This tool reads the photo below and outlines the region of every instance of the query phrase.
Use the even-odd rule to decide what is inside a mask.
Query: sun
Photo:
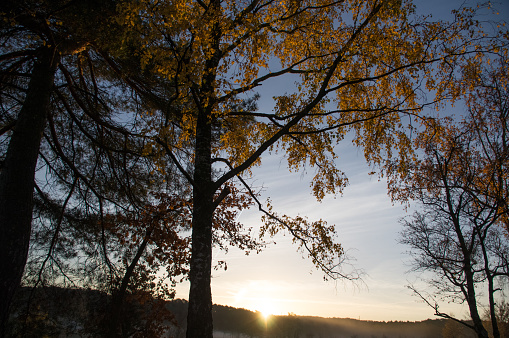
[[[260,313],[266,321],[269,317],[273,315],[275,311],[275,307],[273,303],[270,300],[264,299],[262,303],[260,304],[259,309]]]
[[[268,320],[268,319],[272,314],[271,312],[264,310],[260,311],[261,314],[264,319],[264,320]]]

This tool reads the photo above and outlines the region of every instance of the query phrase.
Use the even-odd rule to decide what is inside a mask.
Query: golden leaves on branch
[[[346,258],[345,253],[341,245],[335,241],[337,236],[335,226],[329,226],[326,222],[322,220],[311,222],[305,217],[300,216],[292,217],[285,215],[278,215],[272,211],[272,206],[269,200],[264,216],[261,218],[264,223],[260,230],[260,237],[268,236],[272,237],[281,232],[288,233],[292,236],[292,240],[297,246],[299,251],[310,258],[317,268],[323,271],[327,277],[335,279],[340,277],[354,280],[360,277],[356,274],[343,274],[340,267]]]
[[[364,148],[366,159],[372,164],[382,166],[391,181],[396,173],[406,179],[416,162],[415,145],[410,137],[417,119],[425,130],[429,121],[422,113],[425,105],[459,98],[468,86],[452,82],[462,64],[468,77],[475,78],[484,52],[506,53],[506,49],[496,46],[497,39],[485,40],[474,17],[476,11],[467,9],[457,12],[453,23],[437,22],[415,15],[411,1],[348,0],[336,3],[324,0],[250,1],[157,1],[140,0],[121,9],[124,24],[131,28],[144,47],[141,59],[142,68],[151,66],[159,77],[169,82],[175,93],[171,103],[179,108],[179,119],[167,124],[164,118],[146,115],[149,135],[165,141],[169,151],[179,155],[173,157],[186,163],[181,168],[193,167],[193,151],[198,115],[209,120],[212,131],[211,150],[213,163],[226,162],[231,166],[225,171],[242,168],[229,178],[248,172],[251,167],[259,163],[263,151],[281,151],[285,153],[290,170],[301,170],[307,166],[317,170],[311,183],[314,196],[320,201],[327,194],[339,192],[348,182],[336,165],[335,145],[351,130],[355,133],[355,144]],[[259,112],[256,108],[240,110],[240,103],[251,97],[258,86],[268,84],[271,79],[284,76],[294,82],[297,89],[288,94],[274,93],[274,107],[268,112]],[[293,219],[284,217],[289,228],[313,238],[332,234],[322,222],[311,223],[301,218]],[[340,248],[329,248],[338,253]]]

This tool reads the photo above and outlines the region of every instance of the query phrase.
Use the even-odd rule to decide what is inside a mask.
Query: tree
[[[1,305],[2,333],[8,316],[9,303],[21,278],[27,257],[32,219],[32,200],[37,159],[46,172],[46,187],[50,187],[50,197],[41,187],[35,186],[41,201],[48,204],[45,211],[51,210],[57,215],[52,239],[40,272],[44,270],[45,264],[50,257],[54,258],[58,239],[62,239],[62,224],[66,208],[73,204],[83,202],[84,210],[97,210],[94,201],[98,201],[102,208],[107,197],[108,184],[99,189],[91,181],[100,171],[101,161],[110,162],[113,180],[109,183],[130,181],[134,175],[126,174],[127,170],[134,170],[132,155],[141,149],[134,149],[133,144],[140,146],[140,141],[133,140],[134,135],[112,115],[112,90],[104,80],[104,74],[94,63],[100,59],[88,50],[91,45],[105,47],[116,33],[110,19],[114,12],[114,2],[88,2],[67,4],[59,1],[41,2],[35,1],[17,2],[7,1],[2,3],[2,24],[1,28],[2,46],[2,129],[2,169],[0,180],[0,222],[4,235],[0,246],[2,251],[1,280]],[[109,196],[117,207],[125,206],[126,201],[140,207],[141,201],[132,198],[140,191],[141,184],[136,187],[120,184],[124,188]],[[61,208],[52,202],[60,193],[56,186],[68,190],[68,195]],[[91,142],[90,148],[84,148],[83,140]],[[103,21],[105,25],[96,25],[94,21]],[[63,163],[63,167],[58,167],[59,160]],[[106,100],[104,93],[110,91]],[[78,221],[79,226],[87,223]],[[86,198],[92,198],[89,204]],[[99,215],[102,221],[102,209]],[[104,251],[106,263],[108,258]]]
[[[416,270],[433,272],[433,277],[428,281],[438,294],[468,304],[472,324],[460,322],[476,331],[478,337],[489,337],[480,317],[478,291],[483,287],[487,292],[493,337],[501,337],[496,312],[496,291],[501,291],[509,276],[509,243],[503,229],[507,227],[507,208],[509,152],[507,139],[508,65],[506,52],[502,52],[499,57],[490,59],[492,67],[483,65],[482,60],[476,60],[466,65],[456,86],[450,86],[462,92],[466,103],[467,113],[460,122],[450,117],[439,120],[424,120],[425,126],[415,141],[416,147],[422,151],[422,158],[418,158],[401,171],[403,178],[401,185],[391,187],[394,195],[399,199],[414,199],[423,207],[412,218],[403,221],[402,243],[410,246]],[[435,315],[454,319],[451,315],[441,312],[438,304],[415,290],[435,311]]]
[[[14,107],[21,106],[19,113],[14,119],[2,119],[2,134],[11,128],[13,131],[3,161],[3,166],[0,177],[0,222],[3,234],[0,246],[3,259],[0,266],[1,283],[0,304],[1,325],[0,332],[3,332],[10,302],[21,278],[27,255],[31,224],[32,199],[35,169],[42,132],[44,128],[55,74],[61,55],[71,54],[81,47],[79,43],[70,43],[62,34],[52,34],[45,20],[50,19],[40,15],[31,16],[26,12],[20,11],[16,3],[9,1],[2,4],[2,30],[3,46],[12,46],[1,56],[5,67],[3,77],[8,78],[10,74],[22,69],[30,72],[30,80],[26,85],[26,93],[21,104],[16,101],[17,97],[10,100]],[[39,44],[38,48],[27,48],[23,51],[15,50],[19,45],[26,47],[26,41],[16,39],[26,31],[36,31],[47,44]],[[27,60],[32,66],[22,67]],[[21,62],[11,60],[21,58]]]
[[[191,205],[189,189],[175,173],[171,163],[165,163],[162,174],[154,165],[152,150],[146,150],[145,138],[141,130],[147,126],[135,121],[139,113],[135,106],[145,107],[147,98],[128,91],[109,76],[100,57],[92,51],[80,55],[77,66],[63,64],[60,69],[65,79],[54,91],[58,100],[52,107],[39,156],[45,176],[39,177],[36,187],[36,200],[30,252],[24,282],[32,287],[54,285],[77,287],[90,287],[105,291],[112,295],[111,307],[105,307],[106,322],[110,336],[122,335],[139,326],[134,317],[125,318],[130,299],[149,296],[167,298],[172,297],[171,283],[181,275],[186,276],[188,244],[186,232],[190,223],[189,212]],[[213,225],[217,230],[214,239],[215,244],[222,246],[228,243],[246,250],[258,250],[260,245],[237,230],[236,213],[249,206],[244,197],[233,189],[219,208]],[[114,113],[117,106],[130,107],[129,113],[134,116],[132,125],[125,119],[119,124]],[[115,70],[124,75],[130,72],[122,69],[129,60],[116,58]],[[161,277],[161,269],[166,270],[171,285],[164,284],[168,280]],[[57,187],[67,193],[66,198],[60,198]],[[30,307],[30,301],[27,305],[27,314]]]
[[[33,45],[51,46],[55,39],[65,35],[65,44],[59,40],[59,49],[69,45],[75,48],[55,62],[53,78],[38,87],[47,94],[48,101],[31,107],[43,118],[39,125],[41,137],[24,148],[34,150],[30,158],[34,166],[30,168],[31,180],[30,196],[35,185],[35,214],[32,222],[32,207],[26,208],[23,213],[29,221],[22,232],[9,237],[24,245],[13,247],[3,245],[7,255],[25,255],[9,268],[23,271],[28,250],[29,256],[24,282],[32,287],[54,285],[81,287],[87,286],[106,291],[113,295],[108,322],[110,335],[127,334],[121,323],[127,322],[121,311],[129,298],[152,296],[172,296],[172,290],[159,275],[163,267],[171,281],[187,272],[187,242],[185,232],[189,227],[188,211],[191,205],[189,190],[167,162],[158,160],[164,172],[160,174],[154,164],[154,153],[147,147],[142,130],[147,127],[137,118],[142,110],[153,105],[170,117],[172,107],[159,96],[168,96],[172,89],[154,74],[139,69],[139,56],[116,50],[115,42],[109,41],[118,27],[109,22],[111,14],[110,2],[99,5],[92,2],[80,5],[71,4],[26,2],[21,6],[5,2],[5,17],[2,72],[2,157],[7,153],[20,153],[20,149],[7,152],[7,145],[12,148],[17,129],[35,136],[36,131],[15,126],[15,121],[25,114],[30,117],[35,113],[21,109],[31,101],[23,92],[30,84],[25,81],[23,72],[30,71],[33,61]],[[258,250],[260,244],[238,231],[235,214],[248,206],[244,197],[232,188],[218,211],[214,225],[219,231],[215,234],[214,243],[223,246],[227,243],[249,250]],[[8,316],[8,302],[20,280],[7,280],[13,288],[5,289],[2,328]],[[76,20],[78,13],[106,20],[106,25],[98,29],[88,27],[89,21]],[[5,171],[15,173],[20,162],[4,161]],[[15,185],[20,177],[5,176],[7,184]],[[1,226],[11,230],[13,223],[5,222]],[[5,191],[1,201],[7,201],[10,191]],[[133,39],[129,48],[138,50]],[[7,272],[1,276],[8,279],[13,275]],[[37,170],[37,183],[32,182]],[[136,323],[130,318],[131,329]],[[31,309],[28,300],[26,314]],[[26,232],[32,233],[30,242]]]
[[[188,226],[185,216],[186,187],[179,189],[179,179],[170,176],[168,167],[164,175],[158,174],[148,155],[143,157],[144,141],[136,123],[132,123],[138,113],[134,108],[129,111],[134,118],[128,121],[122,113],[123,120],[119,122],[117,110],[121,103],[126,107],[136,107],[132,95],[126,94],[118,80],[104,69],[104,62],[92,51],[83,51],[77,58],[67,57],[59,66],[61,78],[52,90],[53,99],[39,151],[39,173],[36,187],[35,214],[33,223],[29,265],[25,273],[25,284],[35,287],[56,284],[77,287],[91,286],[114,294],[112,305],[114,317],[109,319],[110,327],[117,328],[124,298],[141,294],[157,294],[163,284],[164,295],[171,296],[171,289],[163,283],[156,289],[153,282],[163,265],[172,279],[185,272],[187,241],[176,234]],[[61,199],[62,190],[67,195]]]
[[[286,154],[290,169],[297,170],[309,165],[317,171],[312,183],[313,194],[320,200],[328,193],[338,193],[346,183],[344,175],[335,165],[334,145],[352,128],[357,132],[356,142],[365,148],[366,156],[377,164],[396,150],[404,157],[410,146],[402,117],[417,114],[426,103],[420,89],[424,80],[429,90],[437,90],[437,101],[442,98],[447,78],[464,56],[483,52],[484,48],[470,43],[478,33],[472,10],[458,12],[454,23],[431,22],[413,15],[413,6],[407,1],[218,1],[145,1],[127,4],[121,8],[124,25],[131,29],[122,38],[125,42],[142,37],[144,47],[136,52],[140,55],[142,68],[151,63],[150,69],[173,85],[173,94],[165,100],[178,109],[173,120],[155,109],[146,115],[147,123],[153,127],[145,134],[152,138],[154,147],[161,147],[193,188],[192,233],[192,255],[190,263],[190,287],[187,337],[212,337],[212,306],[210,280],[215,210],[235,185],[249,193],[253,192],[246,179],[252,167],[260,164],[263,153],[280,150]],[[356,278],[341,271],[344,255],[341,246],[334,242],[335,228],[322,221],[311,222],[302,217],[279,216],[252,196],[253,200],[264,214],[266,222],[261,232],[272,235],[285,230],[293,234],[296,244],[331,278]],[[296,92],[275,96],[273,112],[264,112],[238,105],[243,98],[254,98],[256,87],[269,84],[272,79],[283,77],[295,82]]]

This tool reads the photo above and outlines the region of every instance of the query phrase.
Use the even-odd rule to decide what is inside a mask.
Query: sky
[[[337,164],[350,181],[341,196],[328,196],[320,204],[312,195],[309,187],[310,177],[300,172],[291,174],[282,155],[262,156],[262,166],[254,169],[253,181],[256,186],[264,187],[260,200],[263,201],[270,197],[275,210],[281,214],[306,216],[311,220],[325,219],[329,224],[335,224],[338,235],[337,239],[353,259],[351,263],[365,273],[362,282],[324,281],[323,274],[314,267],[310,259],[305,258],[291,242],[291,236],[279,236],[274,239],[277,243],[268,247],[260,253],[246,256],[243,251],[231,248],[227,254],[214,249],[213,258],[215,262],[225,260],[229,269],[213,271],[212,282],[213,303],[279,315],[294,314],[327,317],[335,317],[382,321],[418,321],[433,317],[434,311],[412,294],[407,285],[412,284],[422,289],[426,287],[411,270],[408,248],[398,243],[398,234],[401,229],[399,220],[410,213],[401,205],[392,203],[387,195],[386,182],[368,174],[371,170],[365,161],[361,149],[355,147],[346,138],[338,147],[339,158]],[[457,8],[464,1],[420,0],[415,2],[419,14],[432,14],[434,18],[446,18],[452,9]],[[260,213],[255,210],[247,210],[240,215],[239,221],[256,229],[260,226]],[[464,318],[468,315],[466,308],[457,304],[445,304],[440,309]],[[509,0],[503,0],[495,6],[500,9],[499,19],[509,20]],[[262,88],[260,108],[270,110],[270,102],[266,99],[275,88]],[[188,299],[189,285],[184,282],[176,287],[176,297]]]

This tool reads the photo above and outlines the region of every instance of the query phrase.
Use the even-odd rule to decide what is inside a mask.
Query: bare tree
[[[438,295],[451,298],[455,301],[467,303],[472,323],[459,321],[474,330],[479,337],[489,337],[480,317],[480,290],[487,294],[493,337],[501,337],[496,314],[496,293],[503,288],[509,277],[509,243],[507,239],[507,204],[509,159],[507,133],[508,120],[507,59],[502,57],[497,59],[492,68],[469,65],[455,88],[463,91],[468,113],[461,122],[450,119],[425,121],[425,128],[415,142],[424,154],[423,159],[416,159],[404,173],[403,184],[395,189],[399,198],[409,198],[418,201],[422,208],[403,222],[404,229],[401,234],[401,242],[410,246],[416,270],[433,272],[433,276],[427,281]],[[437,316],[458,320],[440,310],[438,302],[419,291],[413,290],[434,309]],[[472,66],[476,71],[473,77]]]

